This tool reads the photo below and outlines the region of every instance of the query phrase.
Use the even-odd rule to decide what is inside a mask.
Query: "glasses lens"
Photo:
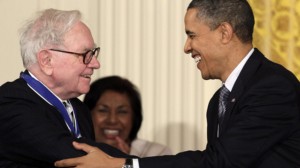
[[[99,52],[99,48],[96,48],[93,50],[88,51],[85,57],[84,63],[87,64],[89,64],[92,59],[92,58],[94,55],[97,59]]]
[[[90,62],[93,56],[93,51],[88,51],[85,56],[84,59],[84,63],[87,64]]]
[[[95,56],[97,58],[99,54],[100,48],[95,48],[93,51],[93,56]]]

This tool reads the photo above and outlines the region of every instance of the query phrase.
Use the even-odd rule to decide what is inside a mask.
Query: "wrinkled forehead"
[[[93,38],[90,30],[83,22],[79,21],[65,34],[64,39],[64,44],[67,46],[80,46],[81,49],[87,49],[87,50],[91,49],[95,47],[94,39]]]

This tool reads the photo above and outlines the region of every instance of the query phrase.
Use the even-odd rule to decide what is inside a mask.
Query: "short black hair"
[[[142,103],[140,94],[136,86],[131,82],[127,79],[123,78],[119,76],[106,76],[108,77],[104,77],[97,80],[92,83],[89,91],[85,96],[83,101],[88,107],[90,111],[95,107],[97,102],[104,92],[109,90],[124,94],[128,96],[130,104],[133,110],[133,119],[132,128],[130,132],[129,137],[130,142],[136,138],[141,125],[143,119],[142,114]]]
[[[245,43],[252,42],[253,38],[254,22],[255,24],[254,15],[252,9],[249,3],[245,0],[192,0],[187,9],[191,9],[194,8],[198,10],[197,17],[205,22],[209,26],[211,30],[215,30],[222,22],[226,22],[230,24],[233,28],[234,32],[240,40]]]

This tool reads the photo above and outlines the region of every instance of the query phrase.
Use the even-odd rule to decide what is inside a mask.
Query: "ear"
[[[43,72],[48,75],[51,75],[53,71],[52,59],[52,55],[51,52],[50,52],[46,50],[42,50],[37,53],[37,60],[40,67]]]
[[[234,34],[232,26],[229,23],[225,22],[224,22],[220,24],[219,28],[221,32],[222,36],[222,42],[226,44],[231,41],[233,37],[233,32]]]

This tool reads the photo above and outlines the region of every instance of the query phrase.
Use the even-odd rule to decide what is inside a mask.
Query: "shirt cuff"
[[[139,164],[138,159],[132,159],[133,168],[139,168]]]

